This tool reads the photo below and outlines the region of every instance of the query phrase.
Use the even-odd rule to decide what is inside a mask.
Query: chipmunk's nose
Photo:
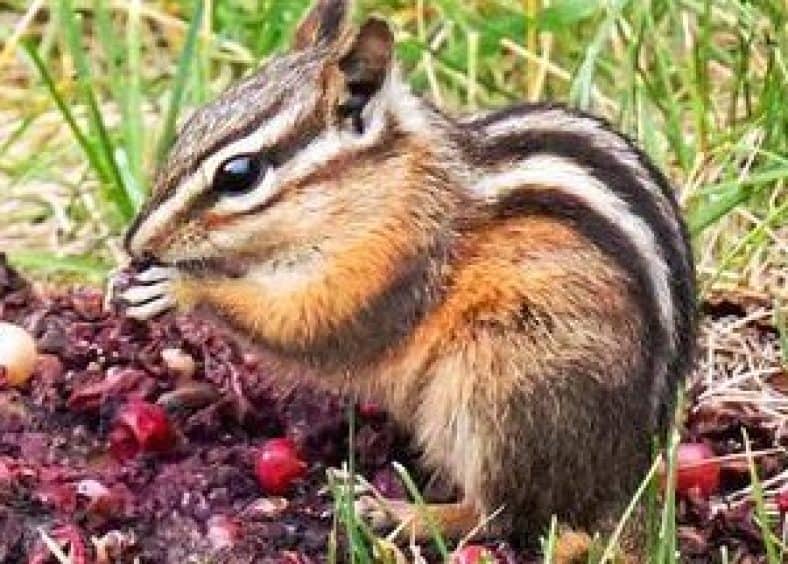
[[[133,259],[141,258],[135,255],[139,254],[139,251],[134,249],[134,247],[132,243],[140,225],[142,216],[138,215],[133,221],[126,231],[126,232],[123,238],[122,246],[126,253]]]
[[[160,264],[161,260],[157,257],[150,240],[142,231],[141,227],[145,219],[144,215],[140,214],[134,220],[127,230],[123,238],[122,246],[132,262],[142,264]]]

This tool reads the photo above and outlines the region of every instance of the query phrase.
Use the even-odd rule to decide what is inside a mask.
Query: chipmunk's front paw
[[[176,300],[174,296],[174,286],[180,274],[175,268],[159,266],[153,266],[139,272],[122,271],[110,278],[108,292],[109,304],[120,309],[127,317],[143,321],[152,319],[174,308],[176,304]]]

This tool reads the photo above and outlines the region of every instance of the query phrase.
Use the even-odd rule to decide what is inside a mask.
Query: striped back
[[[695,286],[693,258],[686,228],[681,218],[673,189],[667,180],[633,142],[613,131],[603,120],[558,106],[527,105],[514,107],[461,122],[467,133],[476,138],[471,154],[474,163],[486,172],[472,189],[480,195],[514,206],[564,216],[631,275],[641,289],[641,302],[648,321],[648,334],[644,346],[651,359],[654,385],[655,410],[660,420],[665,422],[677,384],[687,369],[692,353],[695,312]],[[513,189],[514,202],[500,196]]]

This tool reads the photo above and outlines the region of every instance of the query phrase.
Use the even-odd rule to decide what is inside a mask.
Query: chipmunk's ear
[[[320,45],[331,45],[341,38],[348,26],[351,8],[351,0],[317,0],[295,32],[293,49],[297,51]]]
[[[362,113],[367,104],[383,85],[391,69],[393,62],[394,37],[387,23],[381,19],[370,18],[362,27],[339,62],[339,67],[344,76],[347,94],[347,98],[340,108],[345,117],[351,118],[357,130],[363,130]]]

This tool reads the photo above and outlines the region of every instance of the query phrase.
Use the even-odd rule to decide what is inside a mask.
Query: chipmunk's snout
[[[174,232],[175,227],[171,225],[163,229],[157,228],[155,232],[151,232],[150,227],[146,225],[149,219],[148,215],[143,210],[134,220],[125,233],[122,243],[122,247],[133,263],[150,266],[155,265],[165,265],[169,262],[163,255],[166,246],[165,242]]]
[[[157,255],[149,241],[143,241],[139,236],[139,229],[144,218],[143,214],[139,214],[128,229],[125,234],[122,245],[125,252],[133,262],[147,265],[162,264],[163,262]]]
[[[124,250],[132,259],[143,258],[137,256],[138,254],[134,248],[132,242],[137,231],[141,220],[141,215],[138,215],[125,233],[122,244]],[[142,255],[149,254],[144,252],[143,251]]]

